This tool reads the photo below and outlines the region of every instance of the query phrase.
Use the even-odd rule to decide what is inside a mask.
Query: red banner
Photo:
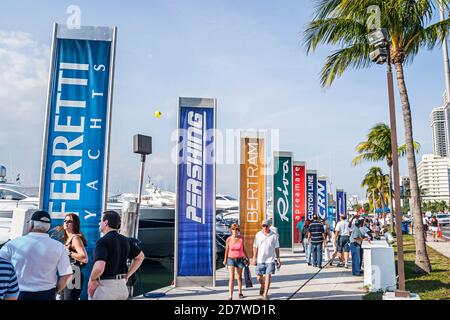
[[[293,239],[294,243],[299,243],[299,231],[298,227],[302,227],[302,224],[298,225],[302,218],[306,216],[306,162],[294,162],[293,171],[293,186],[294,190],[293,195],[293,200],[294,204],[293,206],[294,212],[293,235],[294,235]]]

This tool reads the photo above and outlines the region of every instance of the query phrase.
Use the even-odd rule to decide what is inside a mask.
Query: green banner
[[[293,189],[292,172],[293,164],[292,153],[288,152],[275,152],[274,155],[273,194],[273,207],[274,225],[277,229],[279,237],[280,248],[292,248],[293,210]]]

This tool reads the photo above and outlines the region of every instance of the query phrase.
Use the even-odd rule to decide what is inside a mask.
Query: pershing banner
[[[77,29],[70,29],[64,25],[55,24],[54,28],[45,127],[44,132],[40,184],[40,207],[50,213],[52,218],[52,227],[61,226],[66,213],[74,213],[80,217],[81,231],[87,239],[88,244],[86,248],[89,258],[88,266],[83,268],[84,282],[82,298],[86,298],[87,283],[92,266],[92,257],[96,242],[99,238],[99,223],[102,213],[106,208],[110,126],[112,99],[116,28],[102,27],[81,27]],[[69,284],[69,289],[78,288],[81,283],[80,271],[75,269],[74,282]]]
[[[317,182],[317,195],[318,209],[318,213],[319,219],[323,219],[328,218],[327,193],[327,178],[325,177],[320,177]]]
[[[298,245],[299,241],[299,232],[302,231],[296,228],[301,219],[306,216],[306,162],[301,162],[295,161],[293,168],[293,204],[294,212],[293,235],[293,243]],[[303,220],[306,221],[306,219]]]
[[[312,221],[314,213],[315,214],[317,214],[317,171],[315,170],[307,170],[306,175],[306,184],[307,210],[306,208],[307,216],[307,220],[308,220]]]
[[[293,189],[292,178],[293,167],[292,152],[274,152],[273,173],[273,212],[274,218],[273,225],[277,228],[279,236],[279,243],[281,248],[292,248],[292,237],[293,215],[293,198],[292,193]]]
[[[246,251],[248,255],[252,254],[254,238],[257,232],[261,230],[261,224],[264,219],[266,206],[265,195],[266,191],[265,180],[265,137],[263,132],[251,131],[247,132],[243,131],[240,135],[240,144],[241,148],[240,157],[240,191],[239,206],[240,217],[239,221],[240,225],[240,233],[243,238]]]
[[[215,281],[215,165],[214,153],[215,151],[216,99],[188,98],[179,98],[178,121],[177,180],[175,226],[175,286],[189,286],[194,283],[198,285],[214,285]]]
[[[339,222],[340,220],[340,215],[343,214],[346,216],[346,210],[345,199],[344,190],[340,189],[337,189],[336,192],[336,221]]]

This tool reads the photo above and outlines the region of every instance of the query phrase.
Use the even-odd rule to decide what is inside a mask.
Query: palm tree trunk
[[[397,80],[402,106],[405,135],[405,139],[407,152],[408,170],[410,179],[411,201],[411,210],[414,221],[414,226],[416,253],[415,263],[417,272],[422,272],[431,273],[431,264],[427,252],[423,229],[423,222],[422,217],[418,182],[417,171],[413,141],[412,119],[409,99],[404,78],[404,72],[402,62],[396,62],[395,65]]]

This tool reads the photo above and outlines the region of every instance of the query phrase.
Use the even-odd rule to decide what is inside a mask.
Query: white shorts
[[[438,227],[431,227],[431,231],[433,232],[437,232],[438,231]]]

